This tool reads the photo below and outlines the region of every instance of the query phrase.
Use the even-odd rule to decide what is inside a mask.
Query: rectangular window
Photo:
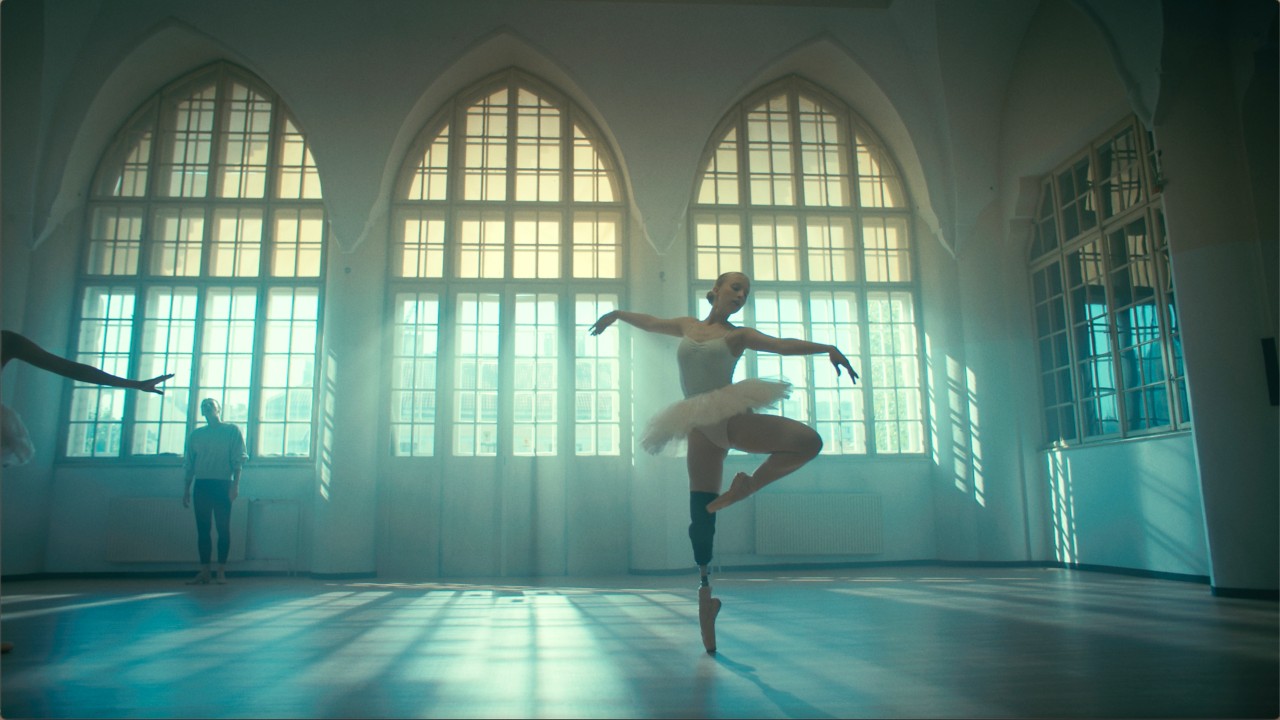
[[[218,401],[222,408],[221,420],[245,427],[249,418],[250,396],[257,313],[257,290],[253,288],[212,288],[207,292],[202,319],[198,381],[197,404],[210,397]]]
[[[780,95],[749,112],[746,119],[747,133],[747,168],[751,203],[755,205],[795,205],[790,126],[786,95]]]
[[[576,211],[573,216],[573,244],[572,249],[573,277],[579,279],[620,278],[621,256],[621,214],[614,211]]]
[[[826,354],[810,356],[814,389],[814,424],[824,442],[823,452],[829,454],[867,454],[867,438],[863,388],[852,383],[846,372],[837,375]],[[834,345],[842,350],[857,370],[861,354],[861,338],[857,294],[850,292],[811,292],[809,302],[813,342]]]
[[[838,118],[807,98],[801,96],[798,100],[798,119],[801,180],[805,206],[847,207],[850,203],[848,148],[842,137]]]
[[[152,275],[187,277],[200,275],[201,269],[204,228],[204,211],[200,208],[174,208],[159,208],[155,213],[151,233],[149,270]]]
[[[590,335],[588,329],[599,317],[617,308],[618,295],[607,293],[578,293],[575,299],[575,453],[580,456],[593,455],[616,456],[621,454],[621,395],[620,390],[621,356],[618,332],[607,332],[597,336]]]
[[[440,320],[438,296],[432,293],[397,293],[395,301],[393,327],[391,413],[391,426],[393,453],[398,456],[430,456],[435,454],[436,410]]]
[[[1032,277],[1034,308],[1046,436],[1051,440],[1073,441],[1077,436],[1075,385],[1073,379],[1065,296],[1060,263],[1055,262],[1033,273]]]
[[[1188,424],[1192,422],[1191,409],[1187,392],[1180,329],[1170,266],[1164,215],[1161,209],[1157,208],[1153,211],[1157,245],[1156,260],[1159,275],[1164,292],[1164,307],[1167,317],[1167,324],[1165,334],[1165,351],[1169,358],[1169,375],[1172,393],[1178,400],[1174,404],[1179,424]]]
[[[769,215],[753,215],[751,229],[752,236],[751,247],[754,272],[753,280],[764,282],[779,280],[784,281],[800,281],[799,237],[798,220],[793,216]]]
[[[135,455],[180,455],[184,453],[187,431],[197,315],[198,293],[194,287],[153,287],[148,290],[142,319],[143,327],[138,377],[147,378],[173,373],[174,377],[164,383],[164,394],[137,393],[131,452]]]
[[[501,211],[468,211],[459,213],[458,262],[458,276],[465,278],[501,278],[505,276],[506,228],[505,213]]]
[[[272,232],[273,240],[270,270],[272,277],[320,277],[324,226],[324,210],[319,208],[309,208],[297,209],[290,208],[274,210]]]
[[[143,226],[142,211],[136,208],[98,207],[93,210],[89,229],[90,235],[86,272],[91,275],[132,275],[137,274]]]
[[[322,194],[318,170],[305,138],[292,122],[286,118],[284,122],[284,131],[282,135],[278,179],[277,197],[284,199],[320,199]]]
[[[311,455],[311,434],[314,398],[316,348],[318,317],[318,290],[314,288],[270,288],[267,294],[266,321],[263,345],[257,453],[262,456],[305,457]]]
[[[893,216],[871,217],[864,218],[862,229],[864,252],[865,273],[867,282],[904,282],[912,280],[911,261],[911,252],[906,218]]]
[[[493,456],[497,454],[497,438],[499,379],[500,295],[493,293],[464,293],[458,295],[456,301],[456,335],[454,378],[454,454],[460,456]]]
[[[210,257],[208,274],[217,277],[258,277],[262,250],[264,220],[262,210],[254,208],[218,208],[214,210]]]
[[[232,83],[228,97],[224,101],[225,118],[221,132],[221,156],[216,168],[218,175],[218,196],[225,198],[262,198],[266,196],[266,187],[273,108],[271,101],[238,83]]]
[[[739,201],[739,186],[738,175],[739,171],[737,129],[729,131],[712,156],[702,178],[697,201],[700,204],[736,205]]]
[[[694,216],[695,232],[695,270],[696,280],[715,280],[721,273],[742,270],[742,221],[738,215],[726,213],[713,214],[701,213]]]
[[[1094,169],[1087,155],[1057,174],[1057,188],[1059,207],[1063,222],[1063,241],[1069,241],[1097,226],[1097,216],[1094,206],[1093,195]]]
[[[833,217],[811,216],[806,219],[805,231],[806,255],[808,259],[809,280],[816,282],[847,282],[856,280],[857,275],[854,257],[853,229],[851,219],[847,217]]]
[[[905,194],[897,177],[892,168],[892,162],[884,150],[864,142],[862,137],[857,137],[855,151],[858,173],[859,204],[865,208],[878,208],[903,207]]]
[[[1099,239],[1084,245],[1067,256],[1067,288],[1070,307],[1081,412],[1086,438],[1114,434],[1121,430],[1115,384],[1115,371],[1110,330],[1110,306],[1107,294],[1104,260]]]
[[[573,201],[578,202],[614,202],[617,197],[611,176],[602,157],[591,140],[576,124],[573,128]]]
[[[165,117],[173,122],[172,126],[165,129],[161,148],[162,156],[159,163],[159,175],[162,180],[157,188],[160,195],[168,197],[202,198],[208,195],[208,174],[212,153],[216,90],[211,83],[207,88],[194,93],[177,103],[172,113],[165,113]]]
[[[556,296],[549,294],[516,294],[515,300],[514,347],[513,438],[512,455],[557,455],[559,329]]]
[[[875,441],[877,453],[923,453],[923,414],[918,339],[913,296],[908,291],[879,291],[867,293],[869,350],[871,366],[872,409],[875,423]]]
[[[561,114],[558,109],[523,88],[517,91],[517,101],[515,109],[515,200],[553,202],[560,200],[561,194],[560,182],[561,156]]]
[[[133,288],[90,287],[85,290],[76,355],[76,360],[122,377],[130,377],[129,362],[132,340],[135,296]],[[124,389],[77,382],[73,385],[67,453],[68,457],[114,457],[120,455],[126,394]]]
[[[445,126],[432,142],[425,152],[411,179],[408,194],[409,200],[446,200],[448,196],[449,127]]]
[[[518,278],[536,278],[551,279],[560,277],[561,216],[559,212],[516,211],[514,215],[513,222],[512,276]]]
[[[462,152],[463,158],[462,184],[464,200],[505,201],[508,135],[507,90],[502,89],[468,107],[465,114]]]
[[[1098,175],[1100,179],[1100,196],[1103,220],[1109,219],[1143,203],[1143,159],[1136,130],[1131,124],[1121,130],[1098,148]]]
[[[444,211],[414,208],[398,211],[396,228],[399,234],[399,249],[395,261],[395,272],[398,277],[419,278],[438,278],[443,276],[444,268],[446,223]]]

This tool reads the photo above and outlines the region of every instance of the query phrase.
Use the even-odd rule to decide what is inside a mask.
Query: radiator
[[[760,555],[852,555],[877,554],[883,551],[882,497],[878,494],[762,493],[755,497],[755,519],[756,552]]]
[[[195,563],[199,561],[194,514],[190,508],[183,508],[179,496],[161,497],[136,497],[114,498],[109,503],[105,549],[106,561],[120,563],[185,562]],[[245,558],[248,503],[237,501],[232,506],[230,552],[228,562],[239,561]],[[217,532],[214,528],[211,532],[215,562]]]

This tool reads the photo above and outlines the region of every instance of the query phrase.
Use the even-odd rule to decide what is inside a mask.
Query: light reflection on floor
[[[450,581],[330,581],[293,578],[234,578],[230,585],[187,587],[171,579],[26,581],[4,584],[1,631],[19,647],[3,658],[0,711],[5,717],[851,717],[1077,717],[1147,715],[1236,715],[1274,708],[1277,673],[1276,604],[1213,598],[1204,585],[1045,569],[877,568],[873,571],[723,573],[713,579],[723,602],[719,656],[705,656],[698,641],[693,578],[641,576]]]

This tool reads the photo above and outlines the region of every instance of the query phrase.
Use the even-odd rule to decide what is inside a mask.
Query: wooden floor
[[[233,578],[229,585],[189,587],[176,579],[7,581],[0,590],[2,636],[17,646],[0,661],[0,713],[3,717],[326,718],[421,717],[964,717],[1277,717],[1280,677],[1276,602],[1213,598],[1206,585],[1066,570],[910,567],[811,572],[725,573],[714,578],[722,601],[718,656],[704,655],[698,637],[693,576],[578,578],[519,581],[406,583],[285,578]]]

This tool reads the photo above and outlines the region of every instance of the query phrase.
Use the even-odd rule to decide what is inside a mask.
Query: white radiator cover
[[[199,562],[193,509],[182,507],[180,496],[160,497],[115,497],[109,502],[105,549],[106,561],[120,563]],[[246,556],[247,517],[250,503],[238,500],[232,504],[231,525],[231,540],[228,562],[243,561]],[[213,528],[210,534],[214,557],[216,563],[217,530]]]
[[[880,494],[856,493],[761,493],[755,496],[755,524],[756,554],[763,555],[868,555],[883,553],[882,501]]]

